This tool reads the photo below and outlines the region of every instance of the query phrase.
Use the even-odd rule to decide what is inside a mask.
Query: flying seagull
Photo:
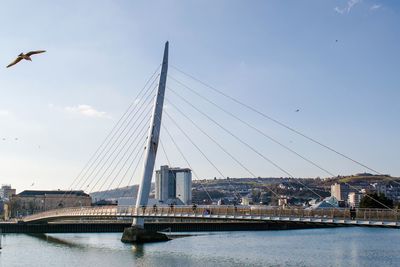
[[[296,109],[295,112],[299,112],[300,110],[301,109]]]
[[[47,51],[44,50],[40,50],[36,51],[31,51],[25,54],[24,53],[20,53],[16,59],[6,67],[8,68],[16,64],[22,60],[23,59],[27,60],[32,61],[31,57],[30,56],[37,54],[43,53]]]

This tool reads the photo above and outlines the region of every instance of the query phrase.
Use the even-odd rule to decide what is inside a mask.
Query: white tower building
[[[192,201],[192,177],[191,170],[187,168],[173,168],[166,165],[159,168],[161,169],[156,171],[155,192],[155,198],[166,203],[169,200],[178,199],[186,205],[190,205]]]

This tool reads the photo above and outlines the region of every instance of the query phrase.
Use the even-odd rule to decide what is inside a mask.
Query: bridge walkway
[[[90,219],[97,220],[101,219],[148,218],[181,218],[205,220],[257,221],[278,221],[303,222],[321,224],[352,225],[357,226],[373,226],[400,227],[398,212],[392,210],[370,209],[358,209],[354,218],[350,218],[350,211],[347,209],[339,209],[335,208],[329,209],[312,210],[300,208],[280,208],[276,207],[240,206],[177,206],[169,207],[165,206],[159,207],[143,207],[139,208],[128,206],[98,206],[92,207],[64,208],[37,213],[23,218],[22,221],[27,222],[54,221],[68,219]]]

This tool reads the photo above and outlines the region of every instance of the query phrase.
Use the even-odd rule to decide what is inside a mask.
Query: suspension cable
[[[198,82],[229,99],[249,109],[287,129],[333,152],[341,156],[378,174],[383,175],[383,174],[355,160],[316,140],[275,119],[257,110],[251,106],[244,103],[237,99],[230,96],[210,85],[181,70],[174,66],[171,67],[174,69]],[[168,75],[170,79],[171,79],[180,84],[194,93],[225,112],[226,111],[213,102],[202,96],[197,92],[185,84],[174,78]],[[299,154],[295,151],[288,147],[282,144],[283,147],[322,170],[334,177],[335,175],[306,158]],[[378,200],[366,194],[367,197],[371,199],[389,209],[392,209]],[[241,121],[250,127],[254,129],[252,126],[243,121],[235,115],[228,111],[226,113]],[[345,182],[348,186],[360,192],[362,191],[346,182]],[[400,184],[393,177],[387,177],[396,184]],[[265,135],[266,137],[275,142],[274,139],[269,137]],[[280,144],[281,143],[276,140],[276,143]],[[264,135],[264,133],[257,130],[259,132]]]
[[[168,89],[171,91],[177,96],[189,105],[194,109],[207,118],[234,138],[244,145],[257,154],[272,165],[274,166],[283,172],[287,175],[292,178],[298,183],[302,185],[309,190],[322,199],[323,199],[323,197],[312,189],[308,187],[308,186],[294,178],[295,177],[276,163],[261,153],[253,147],[234,134],[208,115],[196,107],[185,98],[180,95],[174,90],[170,88]]]
[[[169,136],[175,147],[185,161],[186,163],[193,172],[194,175],[197,180],[200,180],[199,177],[185,156],[180,148],[177,144],[175,140],[172,136],[170,132],[168,130],[164,125],[165,124],[161,123],[161,127],[166,131],[168,136]],[[212,203],[213,200],[205,186],[200,182],[201,187],[203,188]]]
[[[219,105],[205,97],[200,94],[196,91],[185,84],[176,79],[172,77],[169,77],[173,80],[196,95],[214,106],[225,113],[244,124],[259,133],[273,142],[301,158],[307,162],[318,168],[326,173],[331,176],[335,176],[334,174],[311,160],[300,154],[294,150],[280,142],[274,138],[270,136],[256,127],[250,124],[231,112],[223,108]]]
[[[160,137],[160,145],[162,149],[164,155],[167,161],[169,166],[172,166],[168,156],[166,152],[165,148],[161,139]]]
[[[94,154],[90,158],[70,185],[68,190],[63,194],[61,201],[65,200],[65,197],[70,195],[73,193],[72,189],[79,178],[81,179],[86,176],[87,173],[100,156],[108,146],[118,132],[135,109],[137,106],[134,100],[126,110],[115,125],[113,127],[101,144],[96,150]],[[142,89],[140,90],[135,99],[138,99],[143,92],[147,87],[151,81],[153,81],[148,88],[151,88],[154,81],[156,81],[159,75],[155,79],[154,76],[158,71],[161,65],[161,63],[154,72],[146,82]],[[130,109],[134,106],[133,110]],[[146,94],[148,90],[144,93]],[[103,149],[100,151],[101,147]],[[81,176],[83,172],[83,176]]]
[[[121,143],[122,141],[126,136],[129,131],[129,129],[125,134],[125,135],[122,140],[120,139],[121,135],[128,129],[129,125],[131,130],[137,121],[130,126],[131,123],[138,113],[139,117],[144,114],[143,113],[143,109],[139,114],[140,107],[141,109],[146,102],[147,100],[147,106],[153,101],[148,101],[152,94],[149,94],[142,103],[141,103],[139,108],[135,113],[129,120],[128,122],[120,132],[116,138],[106,152],[100,159],[92,170],[83,182],[81,186],[83,186],[87,183],[89,179],[97,169],[104,160],[105,158],[109,153],[118,141],[117,149]],[[115,152],[116,148],[115,147],[111,155],[105,160],[108,161],[112,154]],[[101,170],[104,165],[105,165],[105,161],[100,169]],[[152,92],[156,88],[153,88]],[[90,183],[92,183],[92,179]]]
[[[174,107],[178,112],[188,120],[201,132],[206,136],[215,144],[226,154],[229,156],[252,176],[257,177],[254,173],[250,171],[247,167],[234,156],[228,151],[218,142],[212,137],[208,134],[191,119],[186,115],[175,105],[170,101],[167,98],[168,103]],[[238,195],[236,189],[231,183],[229,179],[227,179],[229,186],[231,186],[234,190],[237,195]],[[280,197],[279,194],[278,194],[271,189],[267,187],[266,187],[269,191],[275,195],[275,196]],[[171,118],[171,117],[166,110],[165,112],[170,119],[176,124],[176,121]]]
[[[126,169],[126,171],[124,175],[122,177],[116,188],[120,188],[119,187],[122,182],[122,180],[124,180],[127,173],[133,164],[136,160],[138,155],[142,150],[141,148],[143,148],[143,141],[142,143],[138,143],[132,152],[129,156],[125,161],[123,165],[119,170],[117,174],[115,174],[113,179],[110,183],[106,190],[104,192],[102,196],[103,197],[105,196],[106,192],[110,190],[112,185],[117,178],[121,172],[125,167],[128,161],[131,160],[130,162],[131,162]],[[147,127],[146,130],[143,135],[139,138],[136,140],[140,140],[139,141],[143,139],[145,140],[146,133],[149,127]],[[132,156],[134,153],[135,155],[132,160]]]
[[[373,172],[378,174],[383,175],[382,173],[344,154],[327,145],[326,145],[315,139],[283,123],[264,113],[245,103],[227,94],[191,75],[187,73],[172,65],[170,66],[179,72],[203,85],[208,88],[227,98],[248,109],[275,123],[307,139],[312,142],[317,144],[351,161]]]
[[[69,187],[71,191],[72,189],[74,184],[83,172],[88,166],[89,164],[94,158],[97,154],[100,149],[106,142],[113,132],[118,132],[118,126],[123,119],[128,113],[135,104],[134,100],[128,107],[123,114],[112,128],[100,145],[92,155],[85,165],[81,170],[77,176],[75,178]],[[146,82],[142,89],[139,92],[135,98],[136,99],[138,98],[148,85],[150,81],[152,81],[154,76],[158,71],[161,65],[161,63]],[[120,124],[123,125],[124,121]],[[156,80],[158,76],[154,79],[155,80]],[[112,139],[113,137],[109,138]]]
[[[141,155],[135,166],[130,179],[129,180],[126,187],[128,188],[132,181],[135,175],[139,165],[142,161],[144,156],[144,153],[139,153],[142,152],[143,152],[146,144],[146,139],[145,139],[141,147],[142,147],[142,150],[139,150],[137,154],[136,153],[135,158],[134,160],[129,167],[125,172],[123,176],[123,179],[125,179],[125,177],[127,174],[129,170],[135,161],[138,155]],[[118,183],[117,189],[122,183],[122,179],[121,179],[119,185]],[[125,197],[127,192],[126,191],[123,195],[123,197]]]
[[[119,156],[120,152],[122,152],[123,148],[129,143],[130,139],[133,139],[133,142],[130,143],[127,148],[114,167],[109,174],[100,187],[98,191],[102,191],[101,190],[108,180],[112,175],[117,168],[128,153],[135,143],[138,147],[139,143],[135,142],[139,140],[140,140],[146,136],[146,129],[149,128],[145,126],[148,124],[144,124],[142,128],[135,137],[136,138],[132,138],[134,134],[132,134],[122,147],[120,151],[116,156],[113,161]],[[112,184],[116,178],[116,177],[122,170],[126,165],[131,156],[137,148],[135,147],[128,156],[122,166],[114,177],[114,178],[111,183]],[[100,178],[97,180],[99,181],[102,179]],[[94,189],[96,185],[94,185],[93,188]],[[113,162],[109,165],[111,166]],[[106,173],[106,171],[103,172]],[[141,135],[139,134],[142,133]]]
[[[222,177],[226,179],[226,177],[221,171],[209,158],[200,148],[189,136],[177,123],[167,112],[166,110],[165,113],[167,116],[175,125],[184,135],[190,142],[201,154],[213,167]],[[240,195],[237,192],[235,187],[233,187],[235,196],[240,199]],[[230,185],[230,182],[229,183]]]
[[[227,154],[241,166],[254,177],[256,177],[257,176],[253,173],[240,162],[224,148],[214,139],[208,134],[183,112],[174,104],[170,100],[166,99],[168,103],[172,106],[183,116],[188,120],[200,131],[205,135],[211,140]],[[371,199],[389,209],[392,209],[383,203],[367,194],[366,196]],[[360,192],[362,191],[359,189],[345,182],[348,186]],[[276,193],[268,188],[273,194],[278,195]],[[332,203],[327,202],[330,204]]]
[[[134,125],[134,123],[118,143],[107,159],[104,162],[101,167],[96,173],[93,177],[92,182],[97,177],[100,172],[105,166],[107,163],[117,150],[119,148],[120,148],[116,155],[115,155],[106,169],[105,169],[100,178],[98,178],[95,184],[92,188],[91,191],[92,191],[99,181],[103,178],[105,174],[114,162],[128,142],[130,141],[141,125],[143,126],[139,132],[140,133],[145,129],[146,125],[145,123],[143,124],[148,116],[147,116],[151,111],[150,109],[146,114],[140,121],[136,127],[133,131],[129,136],[127,140],[125,140],[129,133],[132,129]],[[122,146],[120,145],[124,142]]]

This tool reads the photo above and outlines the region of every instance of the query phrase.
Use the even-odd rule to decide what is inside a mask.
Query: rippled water
[[[396,229],[370,228],[342,228],[272,231],[200,233],[194,236],[179,238],[163,243],[157,243],[134,246],[120,243],[121,234],[116,233],[90,234],[57,234],[33,236],[20,234],[11,234],[3,235],[3,248],[0,253],[0,266],[148,266],[400,266],[400,230]]]

